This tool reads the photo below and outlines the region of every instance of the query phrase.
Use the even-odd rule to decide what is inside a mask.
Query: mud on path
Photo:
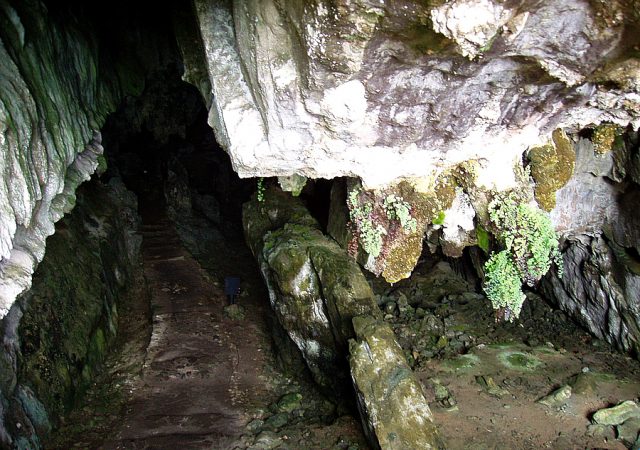
[[[287,377],[277,366],[268,322],[269,312],[268,295],[249,251],[241,241],[233,242],[210,229],[202,222],[191,223],[191,237],[198,241],[200,258],[207,270],[186,250],[172,222],[162,215],[143,213],[143,248],[144,270],[149,297],[139,294],[136,301],[122,307],[119,342],[106,362],[104,372],[87,394],[85,405],[67,417],[46,448],[163,449],[308,448],[367,449],[358,421],[349,415],[335,419],[335,409],[302,377]],[[227,300],[222,288],[224,275],[242,274],[243,292],[239,302],[245,317],[232,319],[224,313]],[[292,399],[295,404],[282,407],[283,398]]]

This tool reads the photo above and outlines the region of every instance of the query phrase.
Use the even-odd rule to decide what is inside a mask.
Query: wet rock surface
[[[27,4],[9,0],[1,5],[0,48],[0,76],[3,81],[0,85],[0,176],[6,182],[0,184],[0,316],[5,316],[17,296],[30,287],[32,274],[45,254],[45,239],[54,233],[54,224],[74,207],[76,189],[104,162],[100,130],[108,114],[114,111],[122,98],[139,93],[143,86],[145,75],[172,59],[169,41],[158,20],[151,25],[137,6],[127,5],[126,12],[117,5],[95,8],[75,8],[71,3],[35,1]]]
[[[639,198],[638,184],[633,175],[638,171],[638,133],[631,129],[601,126],[591,130],[594,135],[606,128],[610,134],[609,145],[599,151],[594,136],[589,140],[581,137],[575,142],[576,156],[575,176],[557,193],[558,206],[551,212],[551,216],[558,229],[566,238],[563,257],[566,276],[561,279],[552,274],[543,281],[542,288],[546,295],[597,337],[604,339],[623,351],[640,351],[640,320],[639,307],[640,267],[637,254],[640,247],[639,216],[634,206]]]

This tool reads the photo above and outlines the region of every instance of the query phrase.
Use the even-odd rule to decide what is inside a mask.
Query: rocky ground
[[[151,312],[143,294],[137,304],[125,305],[119,346],[107,362],[105,371],[87,395],[87,403],[68,417],[47,448],[109,448],[368,449],[356,417],[339,410],[313,387],[305,373],[292,371],[274,351],[268,295],[253,260],[240,235],[230,236],[214,229],[208,221],[194,216],[179,221],[178,237],[169,221],[146,225],[145,264],[153,308]],[[530,292],[519,322],[496,325],[490,302],[443,261],[423,260],[411,278],[391,286],[378,279],[370,280],[385,318],[392,327],[408,361],[421,382],[447,449],[607,448],[620,449],[638,446],[640,364],[582,331],[561,312],[550,307],[543,299]],[[243,287],[238,306],[228,307],[222,289],[225,275],[241,276]],[[612,410],[602,409],[621,404]]]
[[[613,419],[596,421],[595,411],[627,401],[637,401],[640,390],[640,365],[638,361],[618,353],[606,344],[582,331],[561,312],[552,308],[540,297],[530,292],[519,320],[514,323],[496,324],[490,302],[453,271],[447,262],[424,261],[410,279],[392,286],[376,281],[374,285],[387,322],[393,327],[407,358],[423,385],[437,423],[449,448],[458,449],[605,448],[609,449],[638,448],[640,425],[639,408],[627,403],[629,411]]]

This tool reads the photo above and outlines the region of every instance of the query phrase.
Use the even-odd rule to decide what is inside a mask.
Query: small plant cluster
[[[417,228],[417,220],[411,216],[410,211],[411,208],[408,202],[404,201],[402,197],[391,194],[386,197],[384,201],[384,205],[387,215],[390,220],[399,220],[402,228],[410,231],[415,232]]]
[[[257,181],[257,187],[256,189],[257,199],[259,203],[264,203],[265,197],[265,190],[264,179],[263,177],[259,177]]]
[[[396,235],[396,227],[389,226],[389,231],[382,223],[398,222],[401,228],[414,233],[417,228],[417,220],[411,216],[411,206],[401,197],[394,195],[387,195],[382,202],[382,214],[378,213],[372,201],[361,201],[362,189],[354,188],[348,194],[347,203],[349,208],[351,225],[354,231],[354,236],[361,243],[363,248],[370,256],[377,258],[383,251],[385,237],[390,238]],[[357,252],[357,245],[353,241],[350,245],[350,250],[355,247]]]
[[[349,192],[348,203],[351,221],[355,226],[359,240],[366,252],[375,258],[379,256],[381,252],[383,241],[382,237],[387,231],[379,224],[375,224],[372,218],[373,206],[369,201],[360,206],[359,197],[361,189],[354,189]]]
[[[553,263],[557,265],[559,276],[562,276],[562,258],[558,249],[559,245],[558,238],[548,216],[538,208],[519,202],[513,193],[507,196],[498,196],[489,205],[489,218],[497,229],[496,237],[503,248],[499,253],[492,253],[484,267],[485,271],[484,291],[496,310],[503,310],[507,319],[511,321],[518,317],[525,297],[521,289],[523,283],[533,287],[548,271]]]

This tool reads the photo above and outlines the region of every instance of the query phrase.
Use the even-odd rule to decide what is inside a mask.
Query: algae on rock
[[[401,449],[437,449],[444,448],[432,418],[431,412],[420,385],[404,358],[403,351],[397,342],[393,331],[386,323],[370,316],[360,316],[352,319],[357,338],[349,341],[351,375],[356,392],[365,430],[373,444],[384,450]]]
[[[556,206],[556,191],[567,184],[574,172],[575,160],[575,153],[571,142],[565,133],[562,130],[558,129],[553,132],[553,144],[549,144],[539,147],[534,147],[529,151],[528,156],[530,163],[531,175],[536,183],[535,190],[535,197],[539,205],[546,211],[550,211]]]
[[[271,305],[280,324],[300,351],[315,381],[329,393],[340,396],[345,390],[344,380],[348,377],[345,357],[348,339],[354,336],[351,320],[355,316],[365,314],[381,316],[370,287],[356,262],[349,257],[344,249],[323,234],[300,200],[271,185],[265,192],[263,203],[255,198],[243,206],[243,221],[246,239],[256,259],[269,289]]]

